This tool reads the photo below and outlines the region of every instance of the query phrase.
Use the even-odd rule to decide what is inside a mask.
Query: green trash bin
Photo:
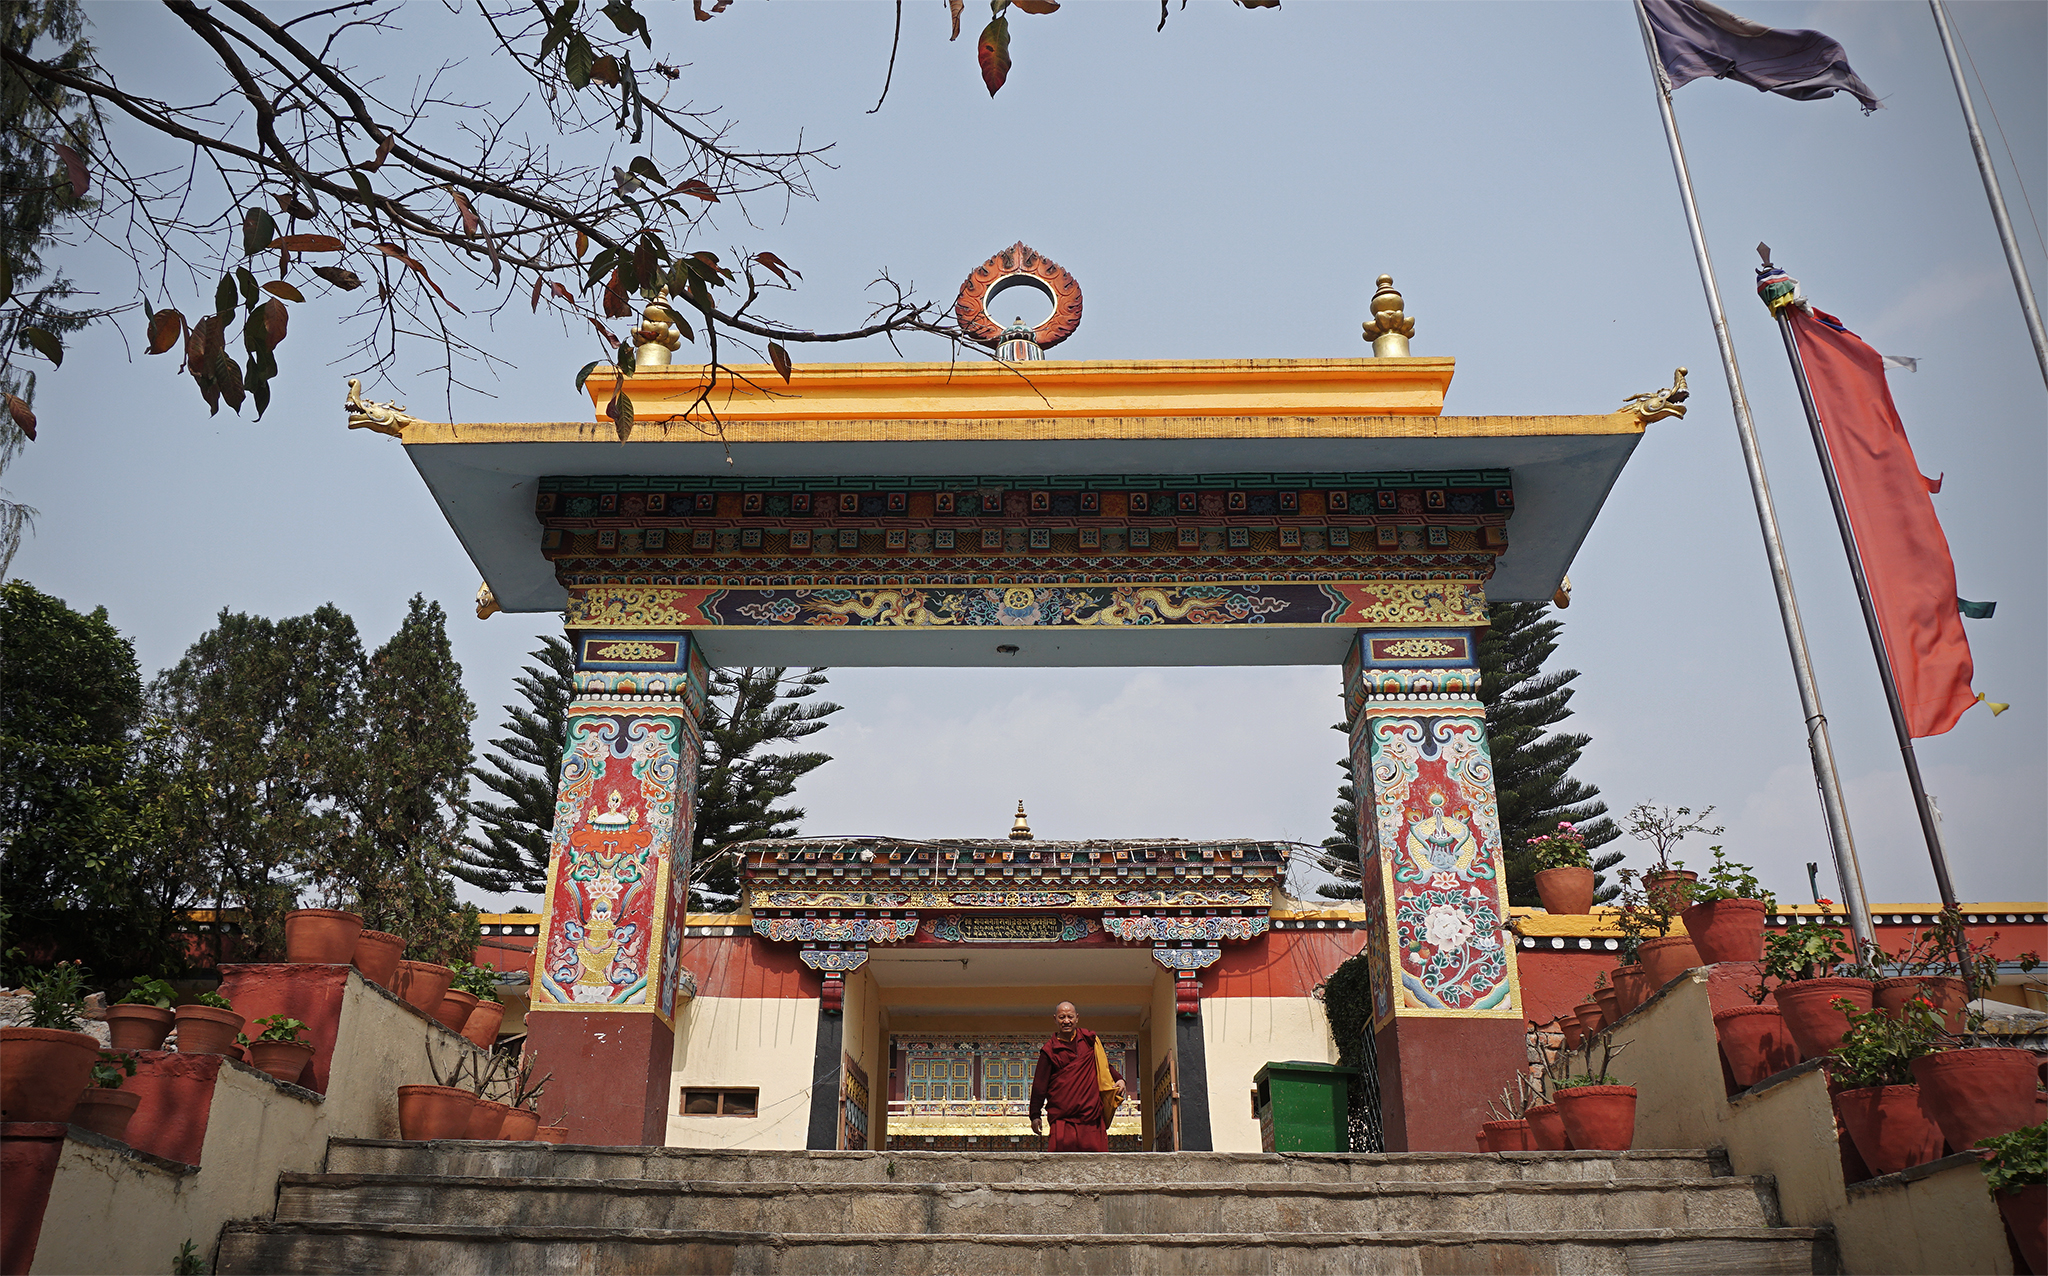
[[[1269,1062],[1255,1075],[1254,1110],[1260,1124],[1263,1152],[1349,1152],[1348,1089],[1358,1070],[1336,1065],[1303,1061]]]

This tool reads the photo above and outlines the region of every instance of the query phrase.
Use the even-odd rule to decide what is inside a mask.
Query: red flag
[[[1911,737],[1919,738],[1947,732],[1972,702],[1972,660],[1959,612],[1952,555],[1887,385],[1880,354],[1824,313],[1794,307],[1791,322],[1858,547]]]

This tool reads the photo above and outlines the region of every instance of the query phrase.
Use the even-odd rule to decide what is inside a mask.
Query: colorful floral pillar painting
[[[643,708],[582,702],[572,716],[557,798],[548,907],[536,969],[533,1008],[648,1009],[672,1023],[680,968],[677,958],[687,898],[688,858],[699,742],[688,710],[648,713]]]
[[[1506,930],[1508,915],[1497,804],[1483,708],[1476,699],[1476,675],[1468,669],[1359,669],[1352,738],[1354,773],[1368,779],[1368,793],[1359,794],[1363,903],[1370,917],[1367,952],[1371,953],[1376,1030],[1398,1015],[1520,1018],[1512,933]]]

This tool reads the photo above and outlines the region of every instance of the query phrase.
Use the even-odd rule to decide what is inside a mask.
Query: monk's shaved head
[[[1059,1010],[1064,1009],[1075,1010],[1078,1014],[1078,1009],[1073,1002],[1066,1001],[1057,1004],[1055,1008],[1056,1015]]]

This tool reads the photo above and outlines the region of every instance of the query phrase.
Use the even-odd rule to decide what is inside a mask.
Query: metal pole
[[[1653,87],[1663,124],[1731,398],[1737,432],[1752,491],[1803,710],[1812,764],[1827,826],[1833,860],[1860,959],[1865,946],[1875,944],[1862,879],[1833,756],[1826,718],[1820,701],[1772,498],[1735,352],[1715,280],[1671,102],[1668,84],[1647,18],[1639,0],[1635,7],[1653,77]]]
[[[1900,747],[1910,787],[1944,908],[1953,909],[1959,905],[1946,860],[1938,819],[1924,787],[1913,744],[1856,539],[1792,325],[1790,304],[1777,309],[1777,320],[1812,435],[1870,640],[1876,657],[1888,707]]]
[[[1977,120],[1972,102],[1955,49],[1947,14],[1942,0],[1929,0],[1936,25],[1961,105],[1974,155],[1984,184],[1994,221],[2006,256],[2044,381],[2048,385],[2048,338],[2007,212],[1993,164]]]

